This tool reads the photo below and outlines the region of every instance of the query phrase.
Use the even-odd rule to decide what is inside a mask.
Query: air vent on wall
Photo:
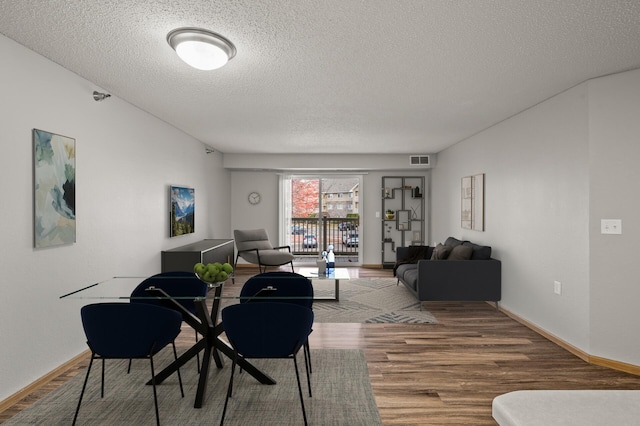
[[[410,165],[415,166],[426,166],[430,165],[430,161],[429,155],[410,155]]]

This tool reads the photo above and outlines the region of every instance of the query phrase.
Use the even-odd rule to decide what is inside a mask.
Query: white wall
[[[637,303],[640,292],[635,245],[638,236],[637,213],[640,202],[633,189],[640,177],[637,165],[639,154],[640,71],[634,71],[586,82],[554,97],[438,154],[438,164],[432,174],[432,229],[438,242],[444,240],[448,235],[492,245],[495,257],[502,259],[502,303],[504,307],[589,354],[640,366],[640,340],[634,326],[640,319]],[[460,177],[486,172],[486,232],[463,231],[460,226]],[[622,218],[624,234],[620,236],[599,235],[601,218]],[[553,293],[553,280],[562,282],[562,296]]]
[[[78,314],[82,301],[60,300],[59,296],[71,290],[118,275],[149,275],[160,271],[160,251],[206,238],[230,237],[230,176],[222,167],[222,157],[219,153],[206,155],[200,142],[114,96],[102,102],[92,100],[92,91],[100,88],[0,35],[0,51],[3,61],[0,71],[0,138],[3,154],[0,158],[0,174],[4,190],[0,221],[2,225],[2,243],[0,247],[0,330],[3,342],[0,346],[0,401],[87,349]],[[45,249],[33,249],[33,154],[32,131],[33,127],[76,139],[76,179],[77,243]],[[196,234],[169,239],[169,184],[180,184],[194,187],[196,191]],[[212,197],[208,193],[210,187],[216,189]]]
[[[589,82],[589,94],[590,192],[591,302],[591,341],[592,353],[602,357],[640,365],[640,340],[637,329],[640,319],[638,304],[640,297],[640,271],[637,246],[640,233],[640,197],[636,188],[640,179],[640,69],[599,79]],[[601,235],[600,230],[600,219],[622,219],[622,235]]]

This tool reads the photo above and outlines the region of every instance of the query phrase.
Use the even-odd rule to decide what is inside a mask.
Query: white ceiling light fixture
[[[236,55],[236,48],[229,40],[222,36],[213,32],[204,29],[196,28],[178,28],[168,33],[167,37],[167,41],[181,59],[189,65],[200,70],[211,70],[219,68],[223,66]]]

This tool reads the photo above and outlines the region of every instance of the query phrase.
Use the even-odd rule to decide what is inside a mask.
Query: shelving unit
[[[382,176],[382,216],[381,220],[382,234],[381,251],[383,268],[393,268],[395,261],[395,253],[396,247],[405,247],[411,245],[423,245],[426,240],[425,215],[425,178],[420,176]],[[394,213],[393,217],[387,216],[386,211],[391,209]]]

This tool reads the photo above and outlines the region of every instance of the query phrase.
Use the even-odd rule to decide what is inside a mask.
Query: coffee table
[[[326,275],[318,275],[318,267],[310,267],[308,268],[300,268],[298,272],[301,275],[312,280],[335,280],[335,293],[334,297],[314,297],[314,300],[323,301],[339,301],[339,280],[350,280],[349,274],[347,268],[333,268],[330,274]]]

